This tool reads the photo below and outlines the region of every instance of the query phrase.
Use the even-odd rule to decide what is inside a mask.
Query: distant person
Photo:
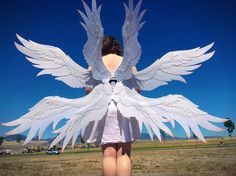
[[[220,141],[220,146],[224,146],[224,140],[221,136]]]

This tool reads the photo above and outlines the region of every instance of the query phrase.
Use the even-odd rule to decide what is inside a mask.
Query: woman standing
[[[117,109],[116,104],[113,100],[109,106],[108,111],[106,115],[98,124],[97,131],[92,136],[92,131],[94,123],[90,123],[87,127],[83,139],[87,143],[95,143],[101,144],[103,157],[102,160],[103,175],[118,175],[127,176],[131,175],[131,143],[140,137],[140,131],[137,120],[134,118],[129,119],[122,117],[121,113]],[[121,47],[118,41],[114,37],[110,36],[105,36],[103,40],[102,53],[102,59],[104,64],[108,70],[112,73],[114,73],[121,63],[123,58],[122,59],[121,52],[122,52]],[[86,93],[88,94],[92,91],[92,87],[86,87]],[[135,72],[137,71],[134,66],[131,71]],[[92,67],[87,68],[92,72]],[[139,92],[138,88],[135,90]],[[112,79],[115,81],[115,78]]]

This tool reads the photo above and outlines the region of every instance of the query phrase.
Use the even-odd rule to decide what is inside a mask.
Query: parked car
[[[27,149],[27,153],[34,153],[36,151],[34,149],[30,148],[31,149]]]
[[[51,155],[55,155],[60,154],[60,151],[57,149],[48,149],[47,151],[46,149],[46,154]]]
[[[4,149],[1,149],[0,151],[0,155],[4,155],[5,152]]]
[[[28,153],[28,149],[24,148],[20,150],[20,153]]]
[[[1,150],[0,151],[0,155],[10,155],[11,154],[11,150],[9,149],[3,149]]]

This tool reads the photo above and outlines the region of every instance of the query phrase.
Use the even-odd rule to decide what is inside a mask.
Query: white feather
[[[138,84],[142,90],[152,90],[162,85],[167,85],[168,81],[176,80],[187,83],[186,82],[182,75],[187,75],[193,73],[190,71],[192,71],[200,67],[202,62],[203,62],[209,59],[213,56],[214,52],[214,51],[206,54],[206,53],[213,45],[213,43],[201,48],[197,48],[189,50],[177,51],[170,52],[166,54],[161,58],[155,61],[153,64],[146,68],[142,70],[135,73],[134,74]]]
[[[15,43],[16,48],[20,51],[27,56],[26,59],[31,62],[32,62],[34,67],[38,68],[43,69],[37,76],[47,74],[49,74],[56,77],[56,79],[61,81],[74,88],[79,88],[84,87],[86,86],[86,82],[90,79],[88,75],[88,71],[79,65],[75,63],[72,59],[61,50],[59,48],[47,45],[38,44],[38,43],[30,41],[31,42],[29,42],[18,35],[16,36],[19,40],[23,45],[24,46],[18,45],[20,44]]]
[[[124,4],[126,15],[124,23],[122,29],[123,46],[124,50],[123,59],[115,74],[118,80],[127,80],[133,77],[132,76],[131,68],[137,64],[140,58],[142,52],[141,47],[138,40],[138,33],[140,29],[141,29],[145,22],[141,22],[142,19],[146,11],[147,10],[143,10],[140,14],[140,9],[142,1],[142,0],[139,1],[135,7],[134,9],[133,0],[129,0],[129,6],[128,8],[126,4]]]
[[[97,121],[101,119],[106,114],[109,104],[111,100],[112,90],[111,86],[108,82],[108,84],[101,84],[95,87],[91,93],[84,97],[76,99],[66,99],[61,97],[55,96],[47,97],[40,101],[33,107],[29,111],[28,113],[24,115],[20,118],[11,122],[1,124],[7,126],[13,126],[20,125],[6,134],[9,135],[20,134],[29,129],[29,132],[26,139],[24,143],[25,144],[29,143],[37,133],[40,140],[46,128],[53,122],[53,129],[55,129],[57,123],[64,118],[68,119],[65,125],[58,129],[53,131],[55,133],[60,133],[52,143],[51,147],[55,145],[59,142],[64,138],[65,138],[63,145],[63,151],[73,136],[74,144],[81,128],[87,126],[89,122],[93,121]]]
[[[117,102],[119,111],[126,117],[136,117],[139,121],[139,123],[144,123],[152,139],[152,133],[150,129],[151,128],[157,136],[160,139],[159,132],[160,129],[164,131],[169,135],[173,136],[172,132],[169,129],[163,122],[170,121],[174,127],[174,121],[176,121],[182,126],[186,133],[189,138],[191,133],[190,129],[195,133],[198,138],[205,142],[206,142],[199,128],[199,126],[209,130],[216,131],[220,131],[224,130],[220,128],[209,122],[223,122],[227,120],[226,118],[221,118],[215,117],[199,109],[197,105],[196,105],[186,98],[181,95],[170,95],[159,98],[147,98],[142,96],[135,91],[130,89],[126,87],[121,83],[117,83],[114,94],[113,99]],[[166,118],[167,120],[162,119]]]
[[[86,1],[82,1],[85,10],[85,14],[79,10],[78,11],[84,21],[84,23],[81,22],[81,24],[84,28],[87,34],[87,40],[84,46],[83,50],[83,54],[85,58],[85,59],[89,66],[93,67],[92,74],[94,79],[99,80],[104,80],[109,78],[110,77],[110,73],[109,72],[103,63],[102,58],[102,45],[104,33],[100,18],[100,14],[101,6],[97,9],[96,0],[92,0],[92,6],[91,10],[85,2]]]

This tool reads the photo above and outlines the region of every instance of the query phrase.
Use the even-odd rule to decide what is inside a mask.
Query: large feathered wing
[[[182,75],[187,75],[193,73],[190,71],[192,71],[200,67],[202,62],[203,62],[209,59],[213,56],[214,52],[214,51],[207,53],[206,52],[213,46],[213,42],[212,44],[206,46],[202,48],[200,48],[200,47],[188,50],[177,51],[169,52],[159,59],[154,62],[153,64],[146,68],[142,70],[135,73],[134,74],[138,84],[142,90],[152,90],[162,85],[166,85],[169,81],[176,80],[184,82],[186,82]]]
[[[133,4],[133,0],[129,0],[129,8],[124,2],[125,11],[126,15],[124,24],[122,28],[123,45],[124,51],[123,56],[123,60],[121,64],[118,68],[115,74],[118,80],[127,80],[133,77],[132,73],[131,68],[137,64],[140,58],[142,52],[141,47],[138,40],[138,33],[139,31],[145,23],[146,22],[141,22],[146,10],[143,10],[140,14],[140,9],[142,1],[142,0],[139,1],[135,8],[134,8]]]
[[[104,31],[101,22],[100,18],[101,4],[97,9],[96,0],[92,0],[92,7],[91,11],[86,2],[82,0],[86,15],[82,12],[79,9],[78,11],[85,23],[81,22],[81,23],[87,34],[87,40],[84,46],[83,50],[83,54],[85,58],[85,59],[89,66],[93,67],[92,73],[92,77],[97,80],[101,80],[101,81],[109,78],[110,74],[103,63],[102,58],[102,46],[104,34]]]
[[[82,137],[84,132],[84,128],[88,125],[89,122],[94,121],[97,123],[97,121],[104,117],[105,113],[107,112],[108,106],[111,100],[112,89],[110,84],[101,84],[96,86],[91,93],[84,97],[76,99],[68,99],[56,96],[47,97],[43,99],[30,109],[28,113],[17,119],[13,121],[5,123],[2,123],[2,125],[7,126],[19,126],[5,134],[10,135],[19,134],[29,129],[27,137],[24,143],[25,145],[32,140],[34,136],[38,133],[38,137],[40,140],[46,128],[53,122],[53,128],[55,133],[59,133],[52,143],[50,148],[54,146],[64,138],[63,146],[62,151],[70,141],[72,138],[72,145],[74,145],[79,134],[82,133]],[[64,119],[68,119],[65,125],[55,131],[56,126],[60,120]]]
[[[32,41],[28,41],[17,35],[18,40],[24,45],[19,45],[19,44],[15,42],[15,45],[17,49],[27,56],[26,59],[32,63],[34,67],[42,69],[37,75],[38,76],[42,75],[49,74],[56,77],[55,79],[61,81],[70,86],[74,88],[79,88],[86,87],[87,83],[86,82],[90,80],[90,76],[89,71],[88,71],[76,63],[67,55],[60,49],[56,47],[53,46],[40,44]]]
[[[212,131],[224,131],[210,122],[223,122],[227,120],[226,118],[221,118],[213,116],[199,109],[197,105],[196,105],[186,98],[181,95],[170,95],[159,98],[146,98],[139,94],[134,90],[128,88],[119,83],[118,83],[115,89],[113,99],[117,102],[117,106],[120,112],[126,117],[136,117],[138,121],[144,123],[145,126],[152,140],[153,140],[153,131],[160,141],[161,140],[160,129],[164,131],[168,134],[174,136],[169,129],[165,124],[165,122],[170,122],[174,128],[175,124],[175,121],[181,125],[185,131],[188,137],[190,138],[190,128],[196,136],[203,141],[206,142],[200,130],[199,126]]]

